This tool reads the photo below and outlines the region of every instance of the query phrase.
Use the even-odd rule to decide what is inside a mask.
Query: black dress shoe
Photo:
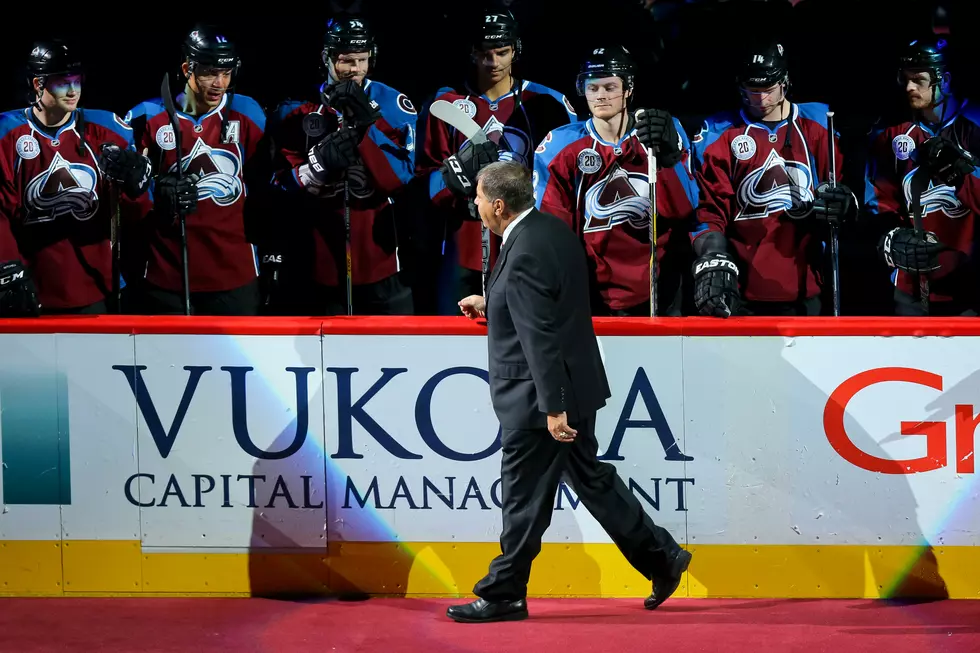
[[[522,620],[528,618],[528,613],[525,598],[513,601],[490,601],[480,598],[468,604],[448,607],[446,615],[457,622],[466,623],[478,623],[502,621],[513,621]]]
[[[654,576],[653,581],[652,594],[644,600],[644,607],[649,610],[655,609],[672,595],[678,587],[683,574],[688,569],[693,555],[685,550],[681,549],[668,564],[667,576]]]

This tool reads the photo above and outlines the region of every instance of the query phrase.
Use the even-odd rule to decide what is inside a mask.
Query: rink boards
[[[467,596],[500,546],[499,428],[489,402],[485,327],[454,318],[223,319],[89,317],[0,323],[0,595],[363,593]],[[980,598],[980,504],[975,459],[980,407],[980,325],[973,320],[756,319],[746,320],[596,320],[597,331],[613,395],[596,419],[602,459],[614,465],[646,510],[696,556],[678,597],[876,597],[914,594]],[[554,516],[531,578],[530,595],[643,597],[650,584],[630,567],[568,486],[556,494]]]

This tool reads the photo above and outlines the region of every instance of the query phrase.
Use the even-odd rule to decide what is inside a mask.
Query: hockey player
[[[650,147],[655,147],[659,171],[657,177],[658,315],[681,315],[681,266],[687,268],[691,263],[689,238],[698,191],[689,167],[688,139],[679,121],[665,112],[652,109],[639,111],[639,121],[629,106],[635,87],[635,64],[625,47],[617,46],[594,49],[581,67],[576,83],[577,92],[586,98],[592,118],[554,129],[545,136],[535,151],[534,168],[535,195],[538,209],[564,219],[583,240],[593,274],[593,315],[650,316],[650,200],[647,157]],[[673,241],[683,245],[668,256],[665,251],[671,233],[681,235]]]
[[[866,209],[883,223],[878,253],[893,270],[895,312],[899,315],[924,315],[918,278],[927,277],[929,315],[977,315],[980,311],[980,272],[975,245],[978,235],[976,217],[980,208],[980,185],[974,159],[968,152],[980,152],[980,111],[954,95],[946,40],[934,37],[912,42],[901,55],[898,76],[912,114],[912,119],[874,131],[867,168],[865,201]],[[918,198],[921,205],[923,233],[917,233],[912,223],[913,203]],[[922,193],[919,198],[913,197],[914,188]],[[924,175],[920,184],[916,172]]]
[[[413,311],[411,290],[400,280],[398,243],[393,196],[413,178],[416,110],[406,95],[369,77],[378,57],[374,36],[367,22],[361,18],[347,17],[328,21],[321,57],[324,77],[316,102],[284,102],[277,111],[278,124],[274,129],[277,153],[275,185],[290,192],[291,243],[287,243],[283,260],[287,277],[280,284],[286,311],[310,315],[348,314],[347,282],[349,273],[352,289],[351,312],[366,315],[410,315]],[[349,251],[349,272],[345,266]]]
[[[192,313],[203,315],[256,315],[259,307],[258,272],[254,248],[246,232],[246,197],[268,186],[268,177],[258,164],[264,148],[265,114],[253,99],[235,92],[235,81],[241,63],[234,44],[213,27],[199,27],[189,32],[184,41],[180,78],[186,87],[175,99],[181,136],[182,161],[177,161],[173,126],[160,98],[141,103],[127,114],[126,120],[133,126],[138,150],[147,152],[156,172],[153,185],[153,209],[148,217],[147,256],[142,294],[143,312],[151,314],[184,314],[183,257],[178,211],[186,216],[188,281]],[[177,175],[178,162],[183,176]]]
[[[436,209],[428,219],[440,221],[445,255],[440,294],[440,313],[448,315],[457,314],[457,298],[483,293],[483,236],[481,223],[469,206],[474,192],[459,185],[453,176],[443,174],[447,158],[458,154],[465,163],[467,176],[473,180],[480,167],[497,159],[516,160],[532,168],[535,145],[553,128],[578,120],[574,109],[564,95],[539,84],[517,78],[512,68],[520,59],[522,46],[517,23],[510,12],[490,11],[484,14],[470,55],[473,65],[473,77],[459,88],[441,88],[434,99],[447,101],[459,107],[483,129],[493,145],[470,148],[464,136],[437,118],[423,114],[424,133],[417,163],[417,174],[427,176],[429,181],[429,195]],[[488,233],[490,241],[489,267],[493,266],[500,244],[499,237]]]
[[[821,249],[829,223],[853,217],[857,202],[850,190],[839,182],[842,159],[835,137],[837,188],[829,188],[829,138],[826,115],[828,106],[815,103],[795,104],[788,99],[789,79],[784,48],[778,43],[752,51],[744,61],[738,80],[744,107],[708,118],[692,142],[701,196],[696,213],[699,224],[692,234],[696,258],[694,265],[695,303],[700,314],[721,317],[732,315],[820,315],[823,269],[827,260]]]
[[[84,77],[81,62],[63,41],[36,42],[27,60],[28,107],[0,114],[0,261],[23,260],[33,278],[43,313],[75,313],[98,314],[107,312],[113,288],[111,225],[120,198],[99,164],[108,165],[103,152],[125,153],[130,162],[128,171],[120,168],[117,175],[124,198],[140,196],[149,182],[148,162],[133,151],[132,130],[112,112],[79,107]]]

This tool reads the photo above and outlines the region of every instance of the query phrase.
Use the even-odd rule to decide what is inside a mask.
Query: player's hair
[[[534,206],[534,193],[531,170],[516,161],[497,161],[481,169],[477,175],[477,181],[482,184],[483,194],[491,201],[502,200],[507,210],[516,214]]]

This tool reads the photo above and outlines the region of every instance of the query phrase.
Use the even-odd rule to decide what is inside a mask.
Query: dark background
[[[733,68],[743,48],[762,38],[780,39],[789,55],[793,101],[824,101],[834,109],[844,155],[844,180],[861,198],[864,148],[869,130],[877,120],[895,118],[903,112],[895,60],[898,47],[932,32],[948,32],[955,44],[976,34],[965,11],[970,0],[643,0],[515,0],[508,2],[454,0],[326,0],[314,3],[255,3],[253,12],[243,3],[144,3],[123,10],[86,5],[45,6],[47,20],[6,21],[0,41],[0,60],[5,77],[1,110],[26,106],[28,85],[22,69],[34,39],[57,36],[77,46],[87,70],[81,106],[113,110],[121,116],[140,101],[158,96],[163,72],[179,70],[182,38],[196,22],[217,24],[236,42],[243,61],[237,92],[254,97],[270,112],[284,98],[310,99],[320,84],[318,65],[326,19],[358,10],[375,31],[380,53],[372,77],[406,93],[420,110],[442,85],[456,85],[469,71],[469,50],[484,6],[507,6],[520,20],[524,57],[515,67],[516,76],[547,85],[567,95],[583,118],[589,117],[585,101],[574,93],[574,79],[584,55],[593,48],[618,43],[627,46],[640,64],[634,107],[654,106],[673,112],[693,136],[705,115],[739,106]],[[868,315],[886,309],[887,279],[844,284],[847,262],[842,260],[843,302]],[[968,70],[956,77],[962,94],[969,95],[978,80]],[[863,259],[870,252],[849,250],[842,233],[842,259]]]
[[[895,93],[895,47],[933,29],[936,0],[804,0],[800,1],[728,0],[655,1],[647,11],[642,0],[561,1],[555,0],[516,0],[486,4],[508,5],[520,21],[525,52],[516,74],[563,91],[585,113],[584,101],[574,96],[574,79],[584,52],[605,43],[623,43],[642,63],[637,99],[642,104],[653,103],[682,116],[699,117],[737,102],[730,69],[736,50],[757,37],[773,35],[785,44],[791,59],[795,100],[819,99],[831,103],[841,119],[878,113],[885,98]],[[471,28],[478,26],[482,3],[463,0],[337,0],[314,3],[280,3],[282,11],[271,11],[272,2],[256,3],[252,12],[245,3],[145,3],[123,11],[71,5],[45,13],[59,20],[15,22],[9,13],[0,44],[0,60],[8,80],[2,100],[3,108],[23,107],[27,88],[22,69],[33,39],[56,35],[76,44],[88,69],[82,104],[116,111],[121,115],[138,102],[157,95],[163,71],[178,69],[181,39],[196,21],[219,24],[237,44],[244,60],[238,89],[270,108],[286,97],[307,96],[318,83],[317,63],[325,20],[348,9],[360,8],[378,35],[380,55],[373,77],[407,93],[419,106],[440,86],[456,82],[467,71]],[[947,10],[945,22],[954,24],[964,0],[940,0]]]

